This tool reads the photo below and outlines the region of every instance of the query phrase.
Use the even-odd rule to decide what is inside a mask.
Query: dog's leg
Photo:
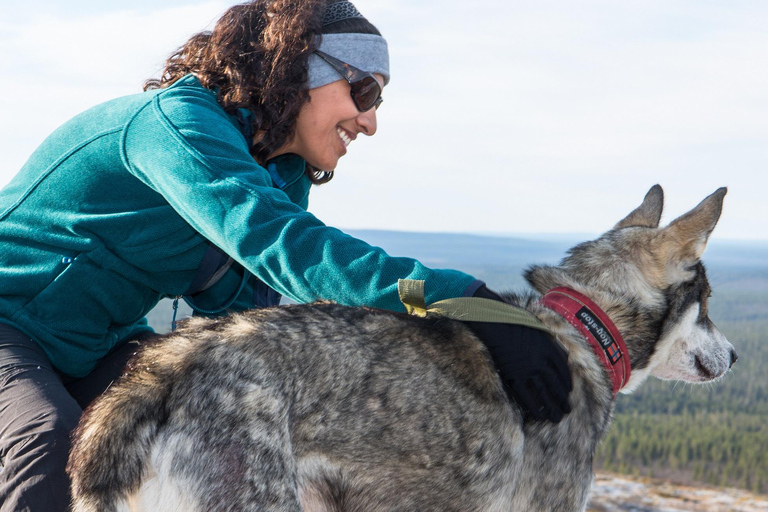
[[[288,403],[282,390],[242,381],[236,388],[208,387],[204,390],[189,389],[190,399],[182,400],[190,409],[178,410],[157,436],[150,458],[148,472],[157,475],[145,480],[135,498],[148,510],[208,512],[301,512],[296,486],[296,472],[288,421]],[[199,408],[202,402],[216,406]],[[162,508],[157,508],[158,500],[164,500]],[[212,392],[215,396],[200,396]]]

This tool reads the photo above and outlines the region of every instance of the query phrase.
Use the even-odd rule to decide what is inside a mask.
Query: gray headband
[[[384,76],[384,85],[388,84],[390,78],[388,49],[386,41],[383,37],[373,34],[346,33],[338,34],[324,34],[318,49],[356,68],[373,73],[378,73]],[[343,79],[339,72],[315,54],[310,54],[309,59],[309,77],[308,88],[313,89]]]

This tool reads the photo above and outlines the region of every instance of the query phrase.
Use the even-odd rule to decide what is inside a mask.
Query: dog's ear
[[[656,184],[649,190],[640,206],[633,211],[621,221],[615,225],[613,229],[616,229],[635,226],[644,227],[657,228],[660,220],[663,208],[663,191],[660,185]]]
[[[666,261],[675,262],[683,268],[689,267],[699,261],[706,247],[707,242],[718,221],[722,211],[723,199],[727,192],[727,188],[721,187],[690,211],[677,218],[661,231],[660,236],[656,242],[661,244],[662,250],[667,254]]]
[[[525,270],[524,277],[531,287],[538,292],[543,294],[555,287],[564,285],[559,268],[547,265],[532,265]]]

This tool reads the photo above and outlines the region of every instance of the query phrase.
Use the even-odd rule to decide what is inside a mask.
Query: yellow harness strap
[[[463,297],[447,299],[436,302],[428,306],[425,304],[424,281],[400,279],[398,283],[398,290],[400,299],[409,314],[423,317],[438,315],[457,320],[514,324],[521,325],[551,333],[547,327],[534,315],[522,308],[509,304],[490,299],[477,297]]]

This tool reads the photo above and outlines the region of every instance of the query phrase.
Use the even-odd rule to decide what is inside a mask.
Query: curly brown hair
[[[146,80],[144,90],[167,87],[187,74],[194,74],[205,88],[218,91],[218,101],[228,113],[235,114],[241,107],[252,111],[253,132],[263,134],[251,148],[251,154],[258,163],[265,164],[267,157],[293,139],[297,117],[302,106],[309,101],[308,88],[308,57],[317,47],[317,35],[324,33],[368,33],[380,35],[377,29],[363,18],[350,19],[323,26],[322,18],[325,5],[339,0],[256,0],[229,8],[217,22],[213,30],[201,32],[193,36],[168,58],[160,78]],[[322,171],[308,164],[305,172],[314,184],[327,183],[333,176],[333,171]]]

